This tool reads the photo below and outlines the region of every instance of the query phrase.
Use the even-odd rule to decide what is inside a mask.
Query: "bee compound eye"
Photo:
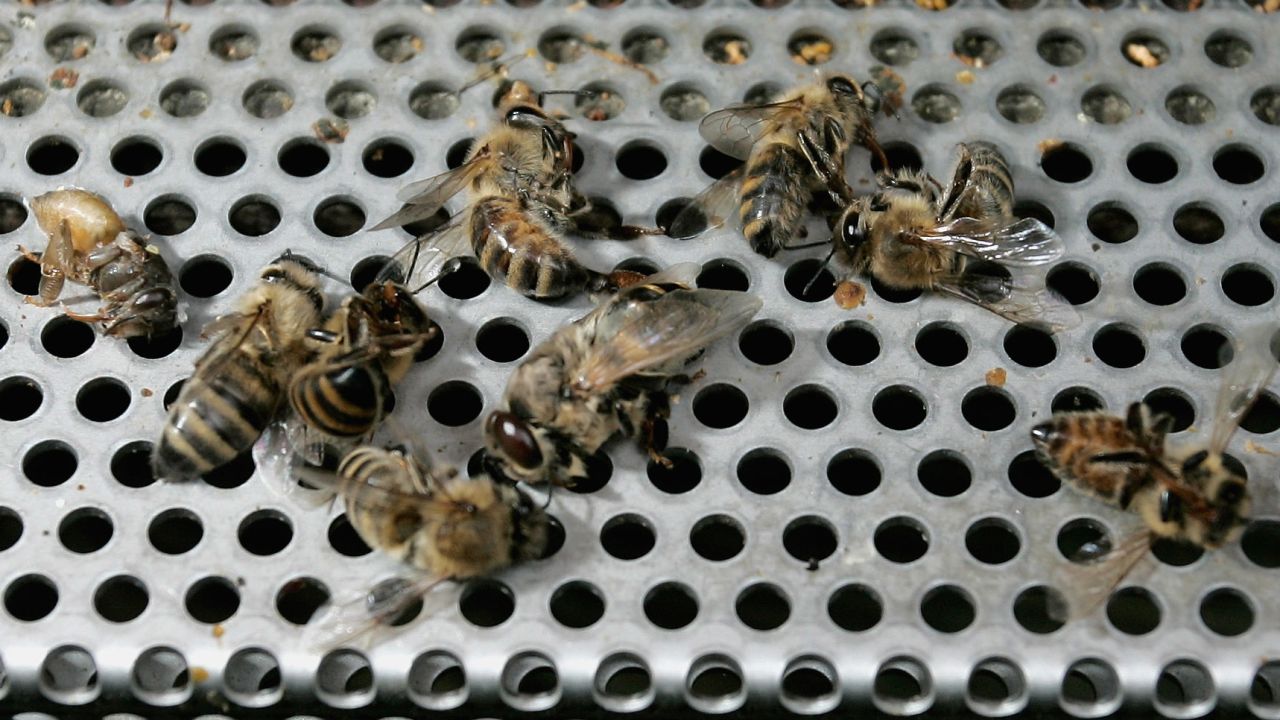
[[[507,459],[525,469],[534,469],[541,466],[543,458],[537,441],[527,423],[513,414],[499,411],[492,414],[487,423],[487,431],[497,442],[499,448]]]
[[[835,93],[852,95],[857,94],[858,91],[855,85],[847,78],[840,76],[831,78],[828,82],[828,88]]]
[[[1182,468],[1184,472],[1189,472],[1194,470],[1200,466],[1208,457],[1208,452],[1203,450],[1188,457],[1183,463]]]
[[[1220,504],[1229,505],[1237,503],[1245,496],[1245,488],[1243,484],[1233,481],[1227,481],[1222,484],[1217,493],[1217,499]]]
[[[866,240],[860,224],[860,214],[856,212],[848,212],[842,217],[840,231],[842,240],[845,245],[851,247],[856,247],[860,245]]]
[[[143,293],[136,297],[133,303],[135,308],[141,310],[146,310],[161,307],[168,302],[170,295],[167,291],[159,289],[154,289]]]
[[[1181,498],[1173,493],[1169,490],[1165,490],[1161,493],[1160,500],[1160,514],[1162,522],[1168,522],[1181,517],[1183,508]]]

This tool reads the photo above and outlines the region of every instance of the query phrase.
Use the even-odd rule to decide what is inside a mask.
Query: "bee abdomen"
[[[500,279],[509,287],[529,297],[544,299],[557,298],[582,289],[593,276],[562,244],[543,227],[529,218],[517,201],[507,198],[490,198],[477,204],[473,209],[471,235],[473,250],[487,272]]]
[[[739,209],[742,231],[754,251],[766,257],[773,257],[783,246],[788,245],[797,232],[804,205],[802,157],[792,148],[777,143],[766,147],[752,157],[744,173],[739,192]]]
[[[381,418],[387,386],[386,378],[375,364],[363,363],[356,365],[306,373],[298,377],[289,387],[289,400],[294,410],[308,426],[325,434],[337,437],[357,437],[370,432]]]
[[[981,208],[968,209],[967,214],[976,217],[1007,217],[1012,215],[1014,188],[1012,177],[1006,160],[995,146],[986,142],[972,142],[965,144],[972,164],[971,187],[978,189],[978,196],[972,199],[977,203],[981,204]],[[976,215],[976,211],[990,215]]]

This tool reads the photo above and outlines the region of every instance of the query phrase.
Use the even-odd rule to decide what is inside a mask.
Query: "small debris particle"
[[[864,305],[867,292],[865,286],[859,283],[852,281],[846,280],[839,283],[835,290],[834,297],[836,304],[842,309],[848,310]]]
[[[199,666],[192,666],[190,673],[190,677],[193,682],[198,683],[206,682],[209,678],[210,674],[207,669]]]
[[[656,85],[660,83],[660,79],[652,70],[640,63],[631,60],[624,56],[606,49],[603,43],[598,45],[589,43],[587,46],[590,51],[608,61],[643,73],[647,78],[651,84]],[[744,56],[742,61],[746,61]]]
[[[939,11],[947,9],[949,5],[948,0],[914,0],[919,7],[932,11]]]
[[[154,113],[150,108],[145,108],[140,111],[139,115],[144,119],[150,119]]]
[[[1128,58],[1142,67],[1147,68],[1152,68],[1156,67],[1160,64],[1159,60],[1146,45],[1139,43],[1130,43],[1125,46],[1125,53]]]
[[[804,65],[815,65],[825,63],[829,61],[834,51],[832,44],[823,38],[799,42],[792,55],[793,62]]]
[[[547,60],[544,64],[544,69],[547,74],[555,74],[558,69],[558,64]]]
[[[1254,9],[1259,12],[1266,13],[1271,13],[1280,11],[1280,0],[1266,0],[1262,3],[1254,6]]]
[[[349,132],[349,125],[346,121],[339,119],[323,118],[312,124],[312,131],[316,138],[323,142],[336,144],[344,142]]]
[[[134,178],[126,176],[123,181],[124,188],[132,187],[134,183]]]
[[[215,639],[219,639],[225,635],[225,629],[222,624],[215,624],[212,628],[211,634]]]
[[[87,487],[83,484],[78,484],[76,487],[77,491],[84,491]]]
[[[882,112],[887,116],[897,115],[904,103],[904,98],[907,87],[902,77],[892,69],[882,65],[877,65],[870,68],[870,78],[880,92],[882,99]]]
[[[1059,139],[1053,138],[1043,140],[1037,143],[1037,149],[1041,155],[1044,155],[1057,150],[1065,146],[1065,142]]]
[[[955,78],[958,83],[962,85],[970,85],[975,81],[976,77],[972,71],[968,70],[963,70],[956,73]]]
[[[575,12],[580,11],[586,8],[588,4],[585,0],[578,0],[566,8],[566,11],[571,12]]]
[[[49,79],[49,86],[56,90],[72,88],[77,85],[79,78],[79,74],[77,71],[63,67],[59,67],[54,70]]]
[[[0,112],[7,116],[13,116],[15,108],[13,101],[9,98],[5,98],[1,104],[0,102]]]
[[[172,26],[176,28],[179,32],[186,33],[190,30],[192,26],[190,22],[183,22]]]
[[[145,387],[141,389],[140,394],[144,397],[151,397],[154,395],[154,391],[150,388]]]
[[[726,42],[723,46],[723,52],[726,64],[737,65],[745,63],[748,58],[748,47],[744,41],[740,40],[733,40]]]
[[[997,367],[990,370],[985,373],[985,381],[987,385],[995,387],[1003,387],[1007,379],[1007,371],[1003,368]]]
[[[1271,456],[1276,456],[1280,454],[1264,446],[1258,444],[1251,440],[1246,440],[1245,447],[1246,452]]]

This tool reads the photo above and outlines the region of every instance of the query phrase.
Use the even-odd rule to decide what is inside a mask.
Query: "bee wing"
[[[677,239],[688,239],[724,224],[726,218],[736,217],[739,202],[738,191],[744,170],[740,167],[714,182],[700,193],[685,207],[678,213],[667,230],[668,235]]]
[[[958,218],[915,236],[924,243],[943,246],[952,250],[977,259],[1000,262],[1009,266],[1026,266],[1047,264],[1060,258],[1066,249],[1061,237],[1041,221],[1031,218],[1005,223],[985,221],[972,218]]]
[[[641,284],[656,284],[675,283],[690,288],[695,287],[697,277],[701,271],[701,266],[696,263],[686,262],[676,264],[644,278]]]
[[[760,309],[762,302],[757,296],[731,291],[698,289],[672,291],[651,302],[633,306],[616,326],[608,330],[608,337],[593,344],[579,366],[570,372],[576,390],[585,391],[604,389],[625,378],[666,363],[693,355],[716,340],[738,329]],[[608,311],[610,304],[605,304],[599,311]]]
[[[337,479],[333,472],[322,467],[323,457],[322,449],[307,445],[304,425],[291,414],[269,424],[251,450],[259,476],[271,492],[308,508],[326,505],[333,500],[337,487]]]
[[[408,622],[397,622],[412,607],[446,579],[419,575],[412,578],[394,577],[364,591],[349,591],[332,599],[315,612],[301,633],[300,646],[308,650],[325,652],[342,647],[370,648],[380,639],[394,632],[395,628]]]
[[[454,259],[471,254],[470,237],[464,218],[469,217],[469,213],[463,212],[454,216],[443,227],[407,243],[387,263],[376,277],[375,282],[392,281],[398,283],[416,293],[457,268]]]
[[[1099,547],[1091,544],[1081,550],[1088,554],[1057,573],[1055,585],[1062,593],[1064,604],[1052,603],[1049,609],[1050,616],[1062,622],[1078,620],[1089,616],[1106,602],[1114,591],[1126,580],[1140,581],[1155,569],[1150,560],[1143,564],[1151,545],[1151,534],[1145,527],[1135,525],[1112,547]]]
[[[727,155],[743,160],[747,159],[754,144],[767,133],[780,113],[800,108],[798,99],[761,105],[737,105],[712,112],[703,118],[699,126],[699,131],[704,140],[717,150]]]
[[[1071,305],[1046,286],[1043,273],[1017,267],[1001,268],[1005,273],[990,274],[968,270],[962,273],[945,277],[938,281],[936,289],[985,308],[1015,323],[1045,326],[1050,332],[1059,332],[1079,326],[1080,315]]]
[[[1277,326],[1265,325],[1249,331],[1232,343],[1234,359],[1225,369],[1216,404],[1216,409],[1209,448],[1210,452],[1222,452],[1236,429],[1257,398],[1270,382],[1277,369],[1277,361],[1271,350],[1271,341],[1277,330]]]
[[[412,183],[401,189],[396,198],[407,205],[370,229],[374,231],[401,226],[431,217],[455,195],[462,191],[484,168],[486,160],[482,158],[476,158],[454,169],[430,178]]]

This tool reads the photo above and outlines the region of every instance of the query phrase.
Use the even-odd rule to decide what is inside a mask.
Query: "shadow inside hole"
[[[286,144],[278,153],[277,160],[280,167],[286,174],[296,177],[311,177],[321,172],[328,166],[330,159],[328,150],[318,142],[308,139],[300,139]]]
[[[697,455],[690,451],[680,448],[667,448],[662,454],[667,464],[651,459],[647,464],[647,474],[650,481],[660,491],[670,494],[680,494],[691,491],[702,481],[702,468]]]
[[[365,170],[376,177],[385,178],[397,177],[405,173],[413,166],[415,159],[411,150],[399,142],[388,140],[381,140],[368,144],[362,156],[362,164]]]
[[[144,213],[144,223],[149,230],[157,234],[170,236],[180,234],[190,229],[196,220],[197,214],[195,208],[185,200],[174,197],[169,197],[160,199],[148,205]]]
[[[93,599],[94,607],[98,614],[110,622],[121,623],[132,621],[142,614],[149,605],[149,594],[144,584],[135,578],[121,575],[105,580],[96,590]]]
[[[839,452],[827,464],[827,478],[832,487],[843,494],[851,496],[861,496],[871,493],[881,485],[882,473],[880,465],[870,453],[861,450],[852,449]]]
[[[1179,168],[1176,160],[1168,151],[1156,146],[1144,146],[1136,149],[1130,153],[1126,161],[1127,166],[1133,177],[1145,183],[1152,184],[1159,184],[1170,181],[1177,175]]]
[[[749,407],[747,396],[735,386],[724,383],[718,383],[703,388],[695,396],[692,403],[693,414],[705,426],[715,429],[725,429],[737,425],[746,417]]]
[[[1034,634],[1050,634],[1062,628],[1065,623],[1063,619],[1067,609],[1065,597],[1057,590],[1051,587],[1040,585],[1025,589],[1016,596],[1013,603],[1013,614],[1016,621],[1021,627]]]
[[[683,584],[672,582],[666,582],[653,587],[645,596],[643,606],[646,617],[656,626],[663,629],[673,630],[683,628],[695,620],[699,611],[698,602],[692,590]]]
[[[1010,463],[1007,474],[1011,485],[1022,495],[1032,498],[1044,498],[1052,495],[1060,489],[1061,481],[1041,463],[1033,451],[1024,451],[1015,457]]]
[[[312,578],[303,577],[294,579],[285,583],[276,594],[275,605],[278,614],[285,620],[294,625],[305,625],[323,605],[330,601],[330,594],[324,584]]]
[[[913,519],[902,517],[888,519],[876,529],[873,539],[875,547],[881,556],[892,562],[902,564],[913,562],[924,556],[929,547],[929,537],[923,526]]]
[[[771,495],[782,491],[791,483],[792,469],[784,456],[777,451],[770,448],[757,448],[744,455],[737,465],[737,478],[745,489],[758,495]]]
[[[756,321],[743,330],[739,336],[739,348],[745,357],[753,363],[766,366],[776,365],[787,359],[794,349],[794,341],[790,333],[780,326],[769,321]]]
[[[643,518],[633,515],[622,515],[607,521],[600,533],[601,546],[611,556],[621,560],[635,560],[647,555],[656,544],[656,536],[649,522]]]
[[[78,554],[88,554],[101,549],[108,543],[114,534],[114,525],[106,514],[94,508],[85,508],[71,513],[60,522],[58,529],[58,537],[61,544],[67,549]]]
[[[193,619],[206,624],[219,623],[233,616],[240,606],[240,597],[238,592],[229,580],[219,577],[207,577],[192,585],[186,594],[184,603],[188,613]]]
[[[944,324],[934,323],[923,328],[916,336],[915,345],[917,351],[924,360],[933,365],[947,367],[955,365],[963,361],[968,356],[968,344],[964,336],[958,329]]]
[[[933,452],[926,456],[917,467],[917,478],[926,491],[940,497],[955,497],[968,490],[972,482],[972,471],[961,455],[952,451],[943,450]]]
[[[1101,329],[1094,337],[1092,345],[1095,355],[1106,364],[1114,368],[1125,369],[1134,367],[1142,362],[1146,356],[1145,344],[1139,336],[1127,328],[1117,325],[1108,325]]]
[[[515,611],[515,597],[511,590],[504,584],[494,580],[482,579],[468,582],[459,599],[460,612],[467,621],[479,627],[494,627],[508,620]]]
[[[1021,542],[1017,534],[1009,523],[999,518],[986,518],[973,523],[965,533],[965,547],[973,557],[983,563],[991,565],[997,565],[1005,563],[1016,557],[1020,550]]]
[[[594,586],[584,581],[573,581],[560,586],[552,593],[549,604],[551,615],[561,624],[572,629],[580,629],[588,627],[600,620],[605,611],[605,601],[599,590]]]
[[[922,396],[915,389],[902,385],[896,385],[884,389],[877,393],[872,404],[873,414],[878,422],[888,428],[901,431],[911,429],[923,423],[927,416],[927,406]]]
[[[148,140],[140,138],[133,138],[121,142],[111,151],[110,160],[113,169],[122,174],[129,176],[139,176],[148,174],[157,168],[163,160],[163,153],[159,146]]]
[[[1100,281],[1097,274],[1091,269],[1081,264],[1070,262],[1064,262],[1054,267],[1047,276],[1047,283],[1048,287],[1072,305],[1081,305],[1087,303],[1096,298],[1100,290]]]
[[[1195,411],[1190,401],[1181,391],[1171,388],[1159,388],[1147,394],[1143,402],[1149,406],[1154,414],[1168,416],[1174,421],[1170,432],[1181,432],[1190,428],[1195,419]]]
[[[1129,635],[1145,635],[1156,629],[1161,619],[1161,611],[1150,591],[1137,587],[1127,587],[1114,592],[1106,604],[1106,615],[1110,624],[1118,630]]]
[[[1125,243],[1134,238],[1138,234],[1139,228],[1137,221],[1129,211],[1124,208],[1114,204],[1102,204],[1091,209],[1087,217],[1087,225],[1091,233],[1096,237],[1108,243],[1115,244]]]
[[[22,622],[33,622],[49,615],[56,607],[59,601],[59,591],[52,581],[40,575],[31,574],[20,577],[11,582],[5,590],[3,600],[5,610],[15,619]]]
[[[839,588],[828,598],[827,609],[828,615],[834,623],[843,629],[852,632],[863,632],[877,626],[883,615],[883,603],[877,593],[870,587],[859,584],[849,584]]]
[[[1252,265],[1236,265],[1225,272],[1220,281],[1223,292],[1231,301],[1244,306],[1257,306],[1268,302],[1274,297],[1275,291],[1274,281],[1262,270]]]
[[[696,285],[701,288],[727,290],[745,292],[749,287],[749,281],[745,271],[736,262],[729,260],[713,260],[704,264],[696,280]]]
[[[835,293],[835,276],[823,261],[815,258],[811,258],[796,262],[789,267],[784,276],[784,285],[791,296],[804,302],[813,303],[824,301]]]
[[[766,631],[778,628],[788,620],[791,612],[790,603],[785,593],[779,587],[766,583],[758,583],[743,590],[738,596],[735,602],[735,611],[740,621],[749,628],[761,631]]]
[[[740,554],[745,546],[745,532],[737,522],[728,516],[719,515],[703,518],[696,523],[690,533],[690,543],[695,552],[702,558],[717,562],[729,560]]]
[[[976,611],[972,600],[966,592],[957,586],[942,586],[927,592],[921,603],[920,610],[921,616],[930,627],[939,632],[950,634],[959,632],[969,627],[976,617]]]
[[[1041,156],[1041,167],[1047,176],[1056,181],[1064,183],[1077,183],[1089,177],[1093,171],[1093,162],[1081,147],[1069,143],[1062,143],[1046,149]]]
[[[1255,152],[1248,148],[1241,146],[1230,146],[1218,152],[1213,159],[1213,167],[1217,175],[1226,182],[1233,184],[1249,184],[1257,181],[1263,176],[1265,168],[1261,159]]]

